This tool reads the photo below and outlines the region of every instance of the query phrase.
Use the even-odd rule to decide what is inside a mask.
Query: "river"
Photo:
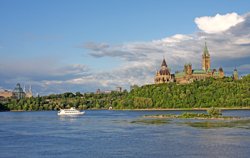
[[[246,158],[250,157],[250,120],[243,123],[237,123],[232,125],[228,124],[224,125],[223,123],[218,126],[210,123],[218,123],[215,121],[208,121],[204,120],[199,122],[205,123],[197,126],[197,120],[167,120],[156,122],[150,120],[145,121],[142,115],[165,114],[170,113],[177,114],[183,111],[119,111],[97,110],[86,110],[85,115],[76,117],[58,117],[56,111],[30,112],[0,112],[0,158],[12,158],[16,157],[21,158],[70,158],[68,157],[77,158],[113,158],[121,157],[146,158],[185,157],[212,157],[229,158],[242,157]],[[250,110],[232,110],[228,111],[223,111],[223,115],[232,116],[250,117]]]

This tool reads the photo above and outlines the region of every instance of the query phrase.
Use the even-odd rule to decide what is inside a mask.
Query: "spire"
[[[223,72],[223,68],[221,66],[219,69],[220,72]]]
[[[30,84],[29,91],[31,94],[32,92],[32,88]]]
[[[209,57],[210,55],[208,50],[206,41],[205,40],[205,44],[203,52],[203,56],[205,56]]]
[[[162,68],[163,66],[167,67],[167,65],[165,59],[164,57],[161,65]]]
[[[236,65],[234,71],[237,71]]]

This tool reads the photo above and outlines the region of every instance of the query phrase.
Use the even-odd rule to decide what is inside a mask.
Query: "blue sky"
[[[227,74],[231,75],[231,69],[237,66],[241,75],[249,73],[250,69],[250,52],[246,52],[249,47],[248,34],[241,30],[249,30],[249,18],[250,2],[243,0],[232,1],[228,0],[214,0],[200,1],[194,0],[184,1],[178,0],[174,1],[158,0],[88,0],[71,1],[55,0],[51,1],[4,0],[0,2],[0,17],[1,21],[0,30],[0,87],[12,90],[16,82],[27,85],[32,84],[35,91],[42,94],[57,93],[68,91],[95,91],[98,87],[104,90],[113,89],[118,85],[128,88],[130,84],[145,84],[153,82],[154,73],[158,68],[164,55],[173,72],[182,68],[185,62],[192,62],[195,67],[200,68],[200,54],[203,48],[204,38],[207,38],[209,49],[212,55],[212,63],[215,68],[222,66]],[[213,28],[222,24],[226,28]],[[209,21],[208,25],[203,25]]]

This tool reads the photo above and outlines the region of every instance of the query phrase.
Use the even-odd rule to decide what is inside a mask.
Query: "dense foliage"
[[[9,98],[9,99],[3,101],[0,105],[0,111],[7,110],[20,110],[29,111],[54,110],[58,110],[61,108],[65,108],[76,107],[76,108],[81,110],[86,109],[94,109],[92,108],[100,109],[105,108],[106,110],[109,106],[113,105],[117,107],[119,106],[116,101],[127,93],[127,91],[123,91],[125,92],[113,92],[109,94],[96,94],[92,93],[86,94],[82,94],[79,92],[74,93],[68,92],[61,94],[54,94],[47,96],[26,98],[18,100]]]
[[[79,109],[108,109],[109,105],[116,109],[133,109],[156,108],[196,108],[219,107],[250,107],[250,75],[249,75],[240,80],[234,81],[230,78],[216,79],[211,78],[203,81],[196,81],[190,84],[185,84],[179,85],[175,83],[151,85],[147,85],[140,87],[135,87],[129,94],[127,91],[121,92],[113,92],[109,94],[96,94],[92,93],[88,94],[81,94],[80,92],[74,93],[69,92],[61,94],[54,94],[47,96],[32,98],[27,98],[19,100],[11,99],[7,99],[0,101],[0,110],[23,110],[27,111],[36,110],[56,110],[63,108],[75,107]]]
[[[204,81],[197,81],[190,84],[186,84],[178,85],[174,83],[167,84],[149,85],[144,86],[140,88],[135,89],[130,92],[126,98],[127,102],[131,102],[130,106],[134,108],[197,108],[220,107],[245,107],[250,106],[250,75],[249,75],[240,80],[234,81],[230,78],[216,79],[211,78]],[[144,104],[141,103],[144,102]]]

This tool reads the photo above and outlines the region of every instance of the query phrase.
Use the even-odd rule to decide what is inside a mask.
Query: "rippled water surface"
[[[94,158],[99,157],[103,158],[118,157],[126,157],[147,158],[155,157],[159,158],[168,157],[223,157],[228,158],[243,157],[250,158],[250,121],[247,119],[240,123],[234,122],[199,120],[172,120],[146,119],[141,116],[146,115],[174,113],[181,113],[181,111],[116,111],[94,110],[96,111],[87,110],[85,115],[77,117],[58,117],[55,111],[45,112],[0,112],[0,158],[7,158],[17,157],[22,158],[34,158],[38,157],[45,158],[58,157],[62,158],[75,157]],[[232,116],[250,117],[250,111],[246,110],[240,110],[238,111],[223,111],[223,115]]]

